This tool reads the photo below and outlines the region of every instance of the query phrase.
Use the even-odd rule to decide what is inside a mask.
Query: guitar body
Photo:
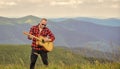
[[[37,37],[26,32],[23,32],[24,34],[32,37],[36,39],[37,40],[36,43],[37,45],[42,46],[46,49],[45,50],[49,52],[53,50],[54,45],[53,42],[45,42],[44,39],[48,37],[45,37],[41,36]]]
[[[46,49],[44,50],[51,51],[52,51],[54,46],[53,42],[45,42],[44,39],[46,37],[41,36],[37,38],[39,38],[39,39],[36,43],[37,45],[42,46]]]

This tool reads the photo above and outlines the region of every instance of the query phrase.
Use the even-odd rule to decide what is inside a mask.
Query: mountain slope
[[[86,21],[87,20],[79,20],[72,18],[68,18],[70,19],[64,19],[59,21],[59,19],[57,22],[53,22],[53,20],[49,19],[48,20],[48,28],[50,28],[55,35],[56,39],[55,41],[55,45],[58,45],[72,47],[91,47],[96,50],[96,49],[100,51],[107,51],[111,52],[113,49],[117,51],[118,49],[119,51],[120,43],[120,27],[110,26],[101,25]],[[29,31],[29,30],[32,25],[35,25],[40,22],[39,21],[40,18],[30,15],[31,16],[27,16],[19,18],[10,18],[0,17],[0,33],[1,31],[0,38],[0,44],[30,44],[31,41],[28,40],[27,37],[22,34],[23,31]],[[117,22],[119,22],[119,20],[116,21],[114,18],[113,21]],[[111,18],[110,21],[112,20]]]

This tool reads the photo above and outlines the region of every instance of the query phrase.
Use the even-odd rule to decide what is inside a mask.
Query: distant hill
[[[91,23],[102,25],[105,26],[117,27],[120,27],[120,19],[119,18],[115,18],[101,19],[96,18],[84,17],[78,17],[74,18],[54,18],[50,20],[57,22],[62,21],[64,21],[68,19],[72,19],[80,21],[92,22]]]
[[[22,24],[28,23],[29,24],[35,24],[39,23],[40,19],[41,18],[34,16],[30,15],[28,16],[17,18],[12,18],[0,17],[0,25],[9,25]]]
[[[71,49],[74,53],[79,54],[86,57],[93,58],[101,59],[110,61],[119,62],[120,62],[120,53],[119,55],[120,50],[118,51],[114,51],[113,49],[112,53],[108,52],[103,52],[96,50],[94,50],[91,48],[77,47],[75,48],[71,48]]]
[[[73,19],[78,20],[82,21],[80,20],[90,22],[101,25],[110,26],[116,27],[120,27],[120,19],[116,18],[103,19],[92,18],[82,17],[78,17]]]
[[[55,35],[56,36],[55,45],[65,46],[70,47],[80,47],[91,48],[95,50],[100,50],[98,51],[107,52],[105,51],[111,52],[112,50],[116,50],[116,51],[120,50],[120,26],[117,26],[103,25],[92,22],[93,21],[103,22],[105,21],[101,19],[87,18],[89,19],[83,18],[61,18],[59,19],[54,19],[57,21],[55,21],[52,19],[48,19],[48,25],[47,25],[52,31]],[[22,34],[23,31],[29,31],[30,27],[33,25],[34,25],[38,24],[41,18],[34,16],[30,15],[28,16],[27,16],[19,18],[12,18],[0,17],[0,44],[30,44],[31,41],[28,40],[27,37]],[[112,23],[119,23],[120,20],[119,19],[115,19],[111,18],[113,19],[105,19],[107,24]]]

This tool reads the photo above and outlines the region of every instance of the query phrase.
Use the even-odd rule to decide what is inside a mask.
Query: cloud
[[[69,3],[67,2],[60,2],[52,1],[50,4],[54,6],[57,5],[62,5],[60,6],[65,5],[69,5]]]
[[[105,1],[103,0],[98,0],[98,2],[103,3]]]
[[[111,5],[111,8],[117,8],[115,9],[120,8],[118,4],[115,4]]]
[[[0,4],[0,8],[3,8],[13,6],[17,5],[17,3],[12,1],[11,2],[7,2],[1,1]]]
[[[70,6],[74,7],[83,3],[83,1],[79,0],[75,0],[63,1],[54,1],[56,0],[52,1],[51,0],[50,5],[55,6]]]
[[[42,3],[44,1],[40,0],[27,0],[28,2],[35,3]]]
[[[51,17],[60,17],[69,16],[67,17],[72,16],[70,17],[75,16],[73,17],[78,16],[90,16],[94,17],[92,16],[100,17],[98,16],[110,17],[114,16],[118,17],[118,16],[120,17],[118,14],[119,14],[120,2],[120,0],[0,0],[0,15],[3,16],[18,16],[33,15],[37,15]],[[105,13],[106,11],[108,12],[106,13]],[[109,11],[109,14],[106,14],[108,13]]]
[[[12,6],[17,5],[15,2],[6,2],[5,5]]]
[[[111,1],[117,2],[120,0],[113,0]]]

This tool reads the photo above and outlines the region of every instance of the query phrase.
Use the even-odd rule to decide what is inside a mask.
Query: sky
[[[0,16],[9,17],[21,17],[29,15],[33,15],[39,17],[53,18],[66,17],[85,17],[102,18],[120,18],[120,0],[0,0]]]

